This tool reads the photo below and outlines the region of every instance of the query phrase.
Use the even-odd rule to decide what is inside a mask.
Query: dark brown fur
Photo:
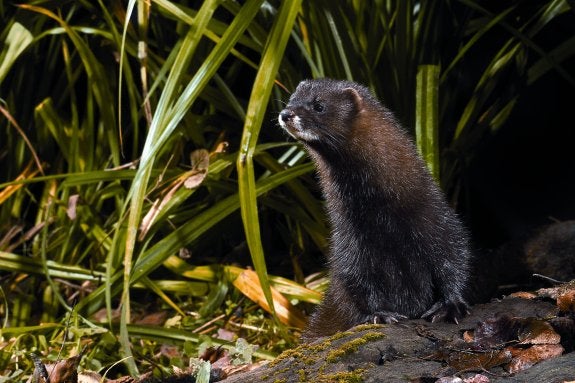
[[[290,135],[303,142],[317,166],[319,178],[332,228],[329,267],[331,282],[322,303],[312,316],[302,339],[309,340],[344,330],[361,323],[376,321],[390,323],[406,317],[456,321],[466,313],[467,306],[462,296],[468,279],[469,248],[466,231],[438,188],[412,142],[403,131],[390,111],[380,104],[367,89],[353,82],[320,79],[301,81],[279,118],[280,124]]]

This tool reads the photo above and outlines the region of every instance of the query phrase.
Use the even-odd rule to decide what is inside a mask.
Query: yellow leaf
[[[243,270],[233,282],[234,286],[239,289],[242,293],[262,307],[266,311],[272,313],[263,293],[257,274],[251,270]],[[272,287],[271,289],[274,305],[275,313],[281,322],[289,326],[300,328],[305,327],[306,322],[301,312],[290,303],[288,299]]]

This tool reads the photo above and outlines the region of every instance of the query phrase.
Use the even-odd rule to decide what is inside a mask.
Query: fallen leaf
[[[209,153],[206,149],[197,149],[192,152],[190,156],[191,160],[192,168],[196,170],[203,171],[207,171],[210,162]]]
[[[203,181],[207,175],[207,170],[197,170],[193,169],[185,173],[186,177],[187,176],[184,182],[184,187],[188,189],[193,189],[198,187]]]
[[[209,164],[209,152],[204,149],[193,150],[191,154],[192,169],[185,172],[179,176],[162,192],[163,197],[156,199],[150,209],[143,218],[139,228],[140,233],[137,240],[143,240],[157,217],[160,213],[172,199],[177,191],[183,186],[187,189],[193,189],[198,187],[207,176]]]
[[[523,327],[518,335],[519,344],[525,345],[529,344],[533,345],[538,344],[556,344],[560,343],[561,337],[557,334],[549,323],[543,320],[535,318],[527,318],[522,321]]]
[[[159,213],[160,209],[160,199],[156,199],[153,203],[150,209],[143,218],[139,229],[140,233],[138,240],[142,241],[149,230],[154,220]]]
[[[561,344],[566,350],[566,352],[573,352],[575,349],[575,319],[566,317],[558,317],[551,319],[549,323],[553,326],[554,331],[558,333],[561,337]]]
[[[539,362],[562,355],[564,350],[562,346],[558,344],[547,344],[545,345],[535,345],[526,349],[524,349],[513,347],[509,347],[509,352],[512,352],[514,356],[512,361],[505,367],[508,372],[515,373],[526,369]]]
[[[509,294],[510,298],[511,297],[526,299],[533,299],[537,298],[538,295],[532,292],[526,292],[520,291],[522,292],[517,292]]]
[[[259,304],[266,311],[271,312],[270,308],[266,300],[257,275],[253,270],[243,270],[233,282],[234,286],[240,290],[245,295],[253,301]],[[288,299],[272,287],[271,289],[274,307],[276,314],[281,322],[290,326],[300,328],[305,327],[305,320],[301,312],[290,303]]]
[[[161,312],[157,312],[149,314],[148,314],[137,320],[133,323],[140,325],[150,325],[159,326],[163,325],[166,320],[168,316],[168,312],[166,311],[159,311]]]
[[[209,361],[212,364],[218,360],[223,357],[227,350],[220,346],[218,347],[210,346],[205,349],[203,353],[199,356],[199,359],[201,359],[205,361]]]
[[[463,381],[461,378],[454,376],[450,376],[446,377],[442,377],[435,381],[437,383],[463,383]]]
[[[92,371],[84,370],[78,374],[78,383],[100,383],[104,381],[101,375],[96,372]],[[111,383],[108,379],[107,383]]]
[[[538,289],[536,293],[539,298],[547,298],[556,299],[560,291],[560,286],[556,286],[558,287],[544,288]]]
[[[491,368],[509,363],[512,359],[512,355],[510,351],[506,350],[494,350],[487,352],[472,353],[466,351],[453,353],[449,356],[448,365],[460,372],[465,371],[479,371],[488,370]]]
[[[44,365],[49,377],[49,383],[78,383],[78,366],[82,355],[77,355],[64,360],[62,360],[56,363]],[[46,382],[44,378],[42,377],[37,381],[42,382]],[[39,366],[35,362],[36,368]]]
[[[464,379],[463,382],[466,383],[488,383],[491,381],[490,380],[487,376],[480,374],[476,374],[475,376],[468,378]]]
[[[0,192],[0,205],[5,201],[11,196],[27,184],[25,183],[14,183],[3,188]],[[31,160],[24,170],[14,181],[19,181],[27,179],[32,179],[39,172],[43,172],[41,168],[38,170],[32,170],[33,164]]]
[[[98,323],[106,323],[108,320],[107,314],[107,310],[106,308],[102,308],[94,313],[91,317],[92,320]],[[113,323],[118,323],[121,316],[121,312],[120,308],[116,308],[118,309],[113,309],[111,313],[111,319]]]
[[[575,289],[567,289],[561,292],[557,297],[557,303],[559,310],[563,313],[571,313],[575,312]]]
[[[518,330],[521,328],[519,319],[510,317],[509,315],[504,314],[494,318],[490,318],[478,324],[474,332],[474,342],[477,347],[481,349],[487,349],[496,348],[509,342],[517,339]]]
[[[174,358],[182,358],[181,347],[173,345],[163,344],[160,347],[160,355],[166,356],[167,357],[171,359]]]
[[[232,341],[235,339],[236,335],[236,333],[232,331],[222,328],[221,328],[217,330],[217,338],[223,340]]]
[[[66,212],[67,215],[70,220],[75,220],[77,216],[77,207],[79,199],[80,196],[77,194],[73,194],[75,195],[71,195],[68,199],[68,204]]]
[[[229,146],[229,143],[226,141],[222,141],[218,143],[212,153],[212,154],[216,154],[225,153],[227,150]]]

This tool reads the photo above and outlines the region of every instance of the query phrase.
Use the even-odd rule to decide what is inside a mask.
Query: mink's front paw
[[[378,311],[365,316],[363,323],[387,324],[397,323],[401,320],[407,319],[408,317],[404,315],[400,314],[396,312],[386,311]]]
[[[458,324],[460,319],[467,315],[469,312],[467,303],[461,299],[458,299],[454,301],[440,301],[436,302],[436,303],[420,317],[434,323],[440,321],[452,322]]]

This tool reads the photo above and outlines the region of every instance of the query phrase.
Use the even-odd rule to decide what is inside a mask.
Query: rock
[[[487,319],[503,315],[513,319],[514,324],[538,320],[545,323],[558,314],[557,306],[552,303],[536,299],[507,298],[499,301],[474,306],[470,315],[457,324],[441,323],[431,323],[421,320],[408,320],[392,325],[361,325],[349,330],[285,352],[275,360],[251,372],[232,376],[222,381],[226,383],[245,382],[274,382],[278,383],[301,382],[434,382],[441,378],[447,381],[459,381],[520,382],[551,382],[575,379],[575,354],[571,353],[541,362],[512,376],[504,368],[510,359],[503,359],[485,371],[485,367],[472,360],[467,364],[455,363],[461,356],[486,355],[489,360],[491,353],[500,352],[496,349],[482,349],[468,337],[464,340],[464,333],[471,332]],[[468,366],[459,372],[454,366]],[[508,344],[497,345],[502,351]],[[526,348],[531,346],[519,345]]]

